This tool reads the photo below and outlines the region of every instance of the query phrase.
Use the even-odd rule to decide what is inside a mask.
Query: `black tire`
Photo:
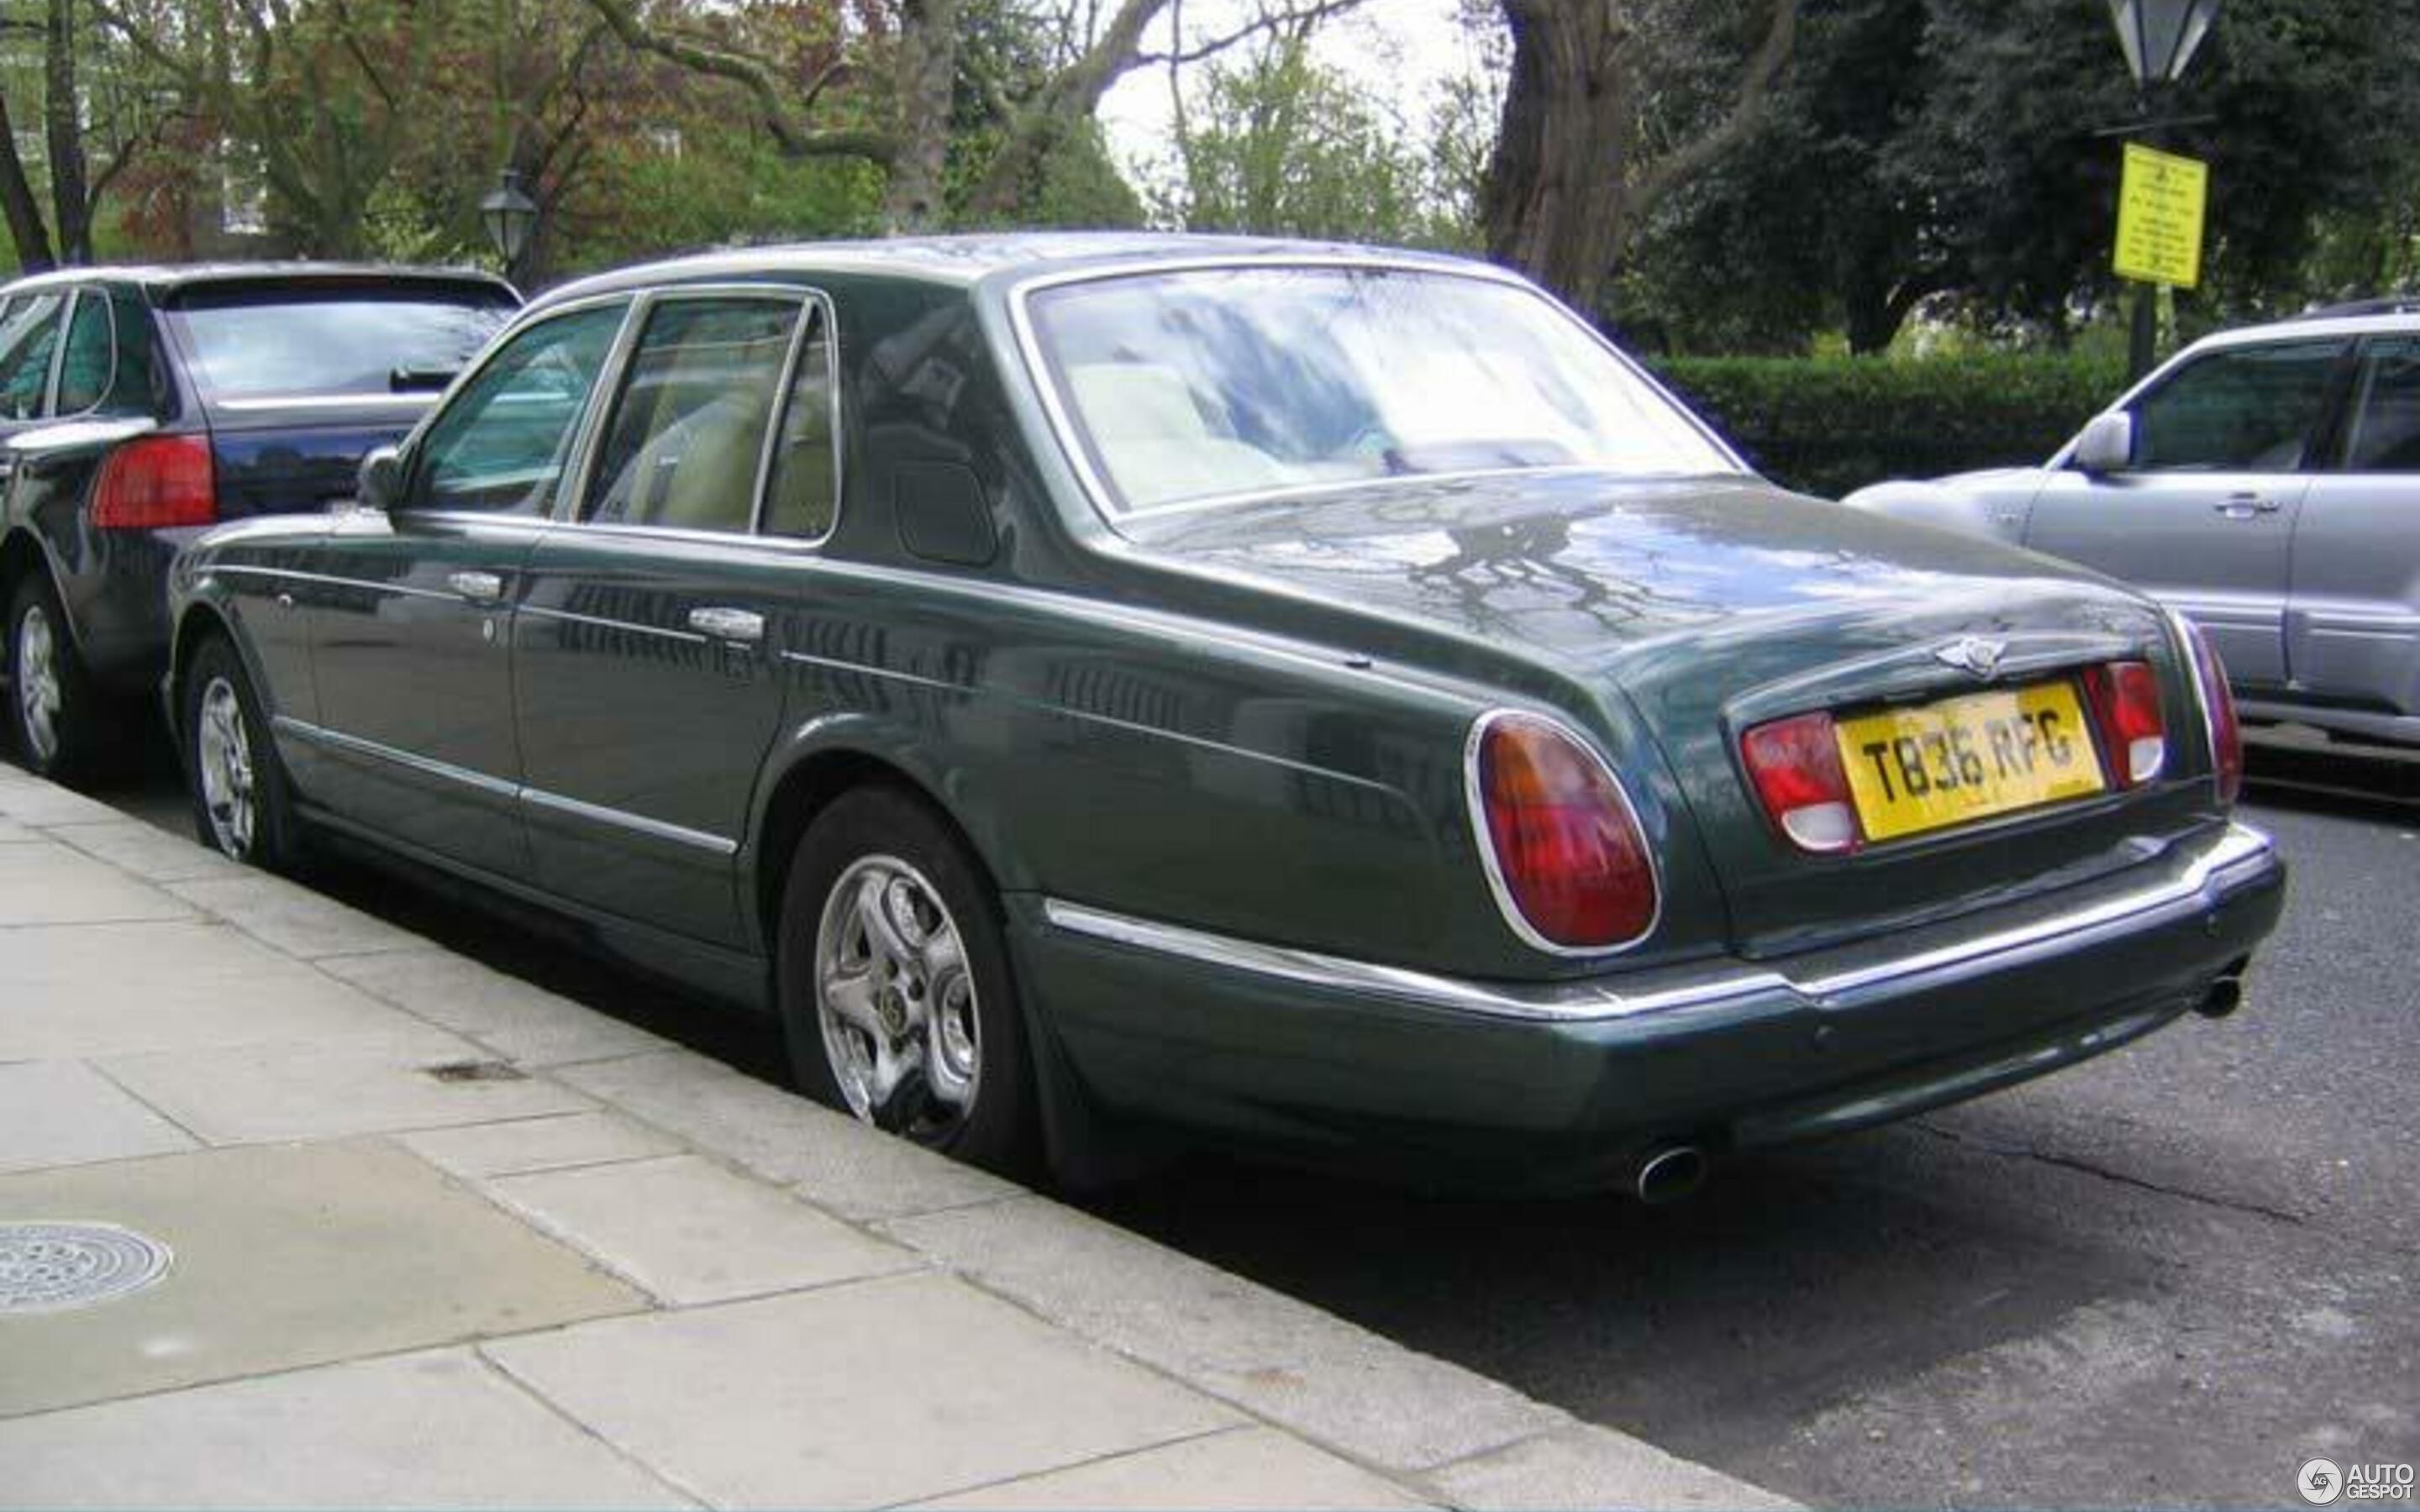
[[[970,1164],[1018,1178],[1030,1173],[1037,1146],[1034,1083],[999,903],[987,877],[946,824],[919,800],[889,787],[866,787],[844,795],[819,814],[800,839],[785,880],[775,951],[780,1011],[793,1072],[801,1089],[820,1102]],[[956,999],[956,977],[945,970],[919,984],[918,968],[885,977],[886,959],[865,925],[863,907],[869,881],[883,892],[882,915],[896,926],[895,895],[932,940],[943,924],[954,933],[971,1001]],[[901,1032],[888,1037],[894,1053],[906,1041],[915,1053],[912,1070],[896,1079],[885,1105],[872,1105],[883,1078],[874,1065],[876,1035],[838,1014],[828,1022],[818,971],[828,926],[837,931],[831,963],[839,979],[876,985],[892,998],[883,1022]],[[952,1069],[956,1058],[946,1046],[957,1046],[974,1069],[970,1081]],[[871,953],[859,970],[855,941]],[[855,1049],[854,1065],[835,1065]],[[964,1101],[950,1100],[953,1083]]]
[[[7,714],[9,734],[19,759],[29,772],[54,781],[79,786],[104,773],[113,725],[125,734],[133,727],[123,701],[104,695],[86,671],[70,626],[48,579],[37,571],[25,574],[8,598],[5,648],[9,682]],[[29,684],[28,656],[42,662]]]
[[[293,812],[287,781],[258,701],[238,651],[223,635],[212,634],[196,648],[178,685],[178,734],[196,834],[202,843],[235,860],[277,872],[292,871],[302,856],[302,834]],[[249,816],[240,822],[230,808],[237,788],[249,806]],[[230,745],[241,748],[240,773],[230,769]]]

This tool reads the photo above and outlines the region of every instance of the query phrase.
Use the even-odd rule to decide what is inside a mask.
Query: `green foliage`
[[[2123,387],[2123,358],[2107,354],[1982,354],[1914,361],[1869,359],[1669,358],[1654,363],[1655,371],[1768,476],[1806,492],[1835,498],[1867,484],[1896,477],[1925,477],[1991,466],[2037,464],[2049,455]]]

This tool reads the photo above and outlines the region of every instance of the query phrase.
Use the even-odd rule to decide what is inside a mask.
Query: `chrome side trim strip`
[[[396,596],[425,598],[452,603],[464,603],[459,594],[391,581],[372,581],[322,574],[241,563],[211,563],[208,570],[215,575],[260,578],[275,580],[315,583]]]
[[[606,630],[655,637],[690,644],[706,644],[708,637],[690,631],[609,619],[524,603],[519,611],[526,617],[575,624]]]
[[[273,729],[316,744],[395,764],[429,777],[464,785],[504,800],[538,807],[606,826],[633,832],[726,857],[737,855],[738,841],[622,810],[592,804],[401,750],[284,716],[272,718]]]
[[[1831,975],[1797,978],[1779,969],[1731,964],[1694,976],[1690,970],[1632,978],[1640,990],[1625,992],[1605,980],[1520,985],[1482,982],[1256,942],[1135,918],[1051,898],[1042,903],[1047,923],[1068,933],[1323,989],[1373,995],[1434,1008],[1533,1022],[1583,1023],[1624,1019],[1650,1012],[1709,1008],[1756,997],[1776,997],[1810,1008],[1838,995],[1896,983],[1994,957],[2015,957],[2172,911],[2208,907],[2270,868],[2273,848],[2267,836],[2238,823],[2177,876],[2095,904],[1977,938]]]

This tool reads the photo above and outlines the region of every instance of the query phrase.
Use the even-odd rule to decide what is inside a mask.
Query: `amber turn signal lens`
[[[1510,713],[1489,720],[1475,750],[1474,784],[1495,877],[1505,903],[1536,943],[1561,949],[1602,949],[1626,945],[1647,933],[1658,910],[1657,879],[1642,832],[1620,784],[1597,755],[1546,718]]]

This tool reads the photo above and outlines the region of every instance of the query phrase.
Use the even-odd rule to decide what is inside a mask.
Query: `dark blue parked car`
[[[165,664],[164,576],[176,548],[213,523],[255,515],[316,510],[349,494],[361,455],[405,434],[449,378],[521,302],[509,284],[473,270],[252,264],[199,267],[71,269],[23,279],[0,289],[0,605],[5,605],[8,724],[19,757],[36,773],[73,781],[123,744],[156,690]]]

